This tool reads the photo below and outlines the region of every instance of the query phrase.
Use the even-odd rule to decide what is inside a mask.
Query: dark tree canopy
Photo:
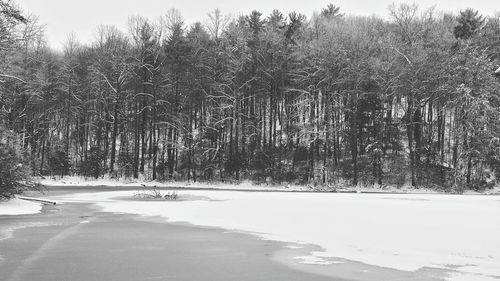
[[[466,188],[481,190],[494,186],[500,177],[500,79],[492,73],[499,66],[500,28],[498,17],[484,17],[472,9],[463,10],[459,15],[437,13],[433,10],[406,4],[391,6],[388,18],[341,15],[340,8],[331,4],[309,19],[298,11],[285,15],[277,9],[267,16],[258,11],[233,19],[216,9],[201,23],[187,24],[177,10],[171,9],[157,20],[136,16],[129,19],[127,31],[111,26],[99,26],[93,43],[81,44],[70,36],[62,52],[52,50],[45,42],[42,30],[30,17],[24,17],[11,1],[0,1],[0,131],[16,141],[1,143],[0,154],[2,180],[1,187],[16,193],[22,179],[30,174],[47,176],[130,177],[152,180],[227,181],[251,180],[260,183],[296,183],[324,189],[345,185],[426,187],[459,192]],[[24,167],[13,174],[9,169],[18,164]]]
[[[485,22],[485,18],[480,15],[478,11],[471,9],[467,9],[460,12],[460,16],[457,19],[458,24],[454,28],[454,34],[456,38],[461,39],[467,39],[471,37],[479,31]]]
[[[340,13],[340,7],[336,6],[332,4],[328,4],[326,8],[325,8],[321,11],[321,15],[328,18],[334,18],[341,17],[344,15]]]

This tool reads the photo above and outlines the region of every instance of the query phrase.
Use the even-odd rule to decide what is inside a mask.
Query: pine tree
[[[12,131],[5,129],[5,127],[0,125],[0,200],[4,199],[8,199],[17,194],[19,194],[26,190],[39,188],[39,186],[31,180],[31,171],[27,162],[24,158],[19,139]]]

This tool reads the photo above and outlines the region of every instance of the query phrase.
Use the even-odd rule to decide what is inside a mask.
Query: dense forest
[[[45,41],[43,27],[34,16],[19,10],[11,0],[0,0],[0,125],[2,170],[14,169],[7,159],[20,159],[33,175],[79,175],[87,177],[143,178],[147,180],[234,181],[247,179],[257,182],[308,184],[314,186],[361,185],[426,187],[457,191],[492,187],[500,176],[500,77],[494,73],[500,67],[500,15],[487,17],[470,8],[455,14],[420,8],[416,5],[400,4],[389,7],[387,18],[348,15],[337,6],[329,5],[310,17],[297,12],[285,14],[276,9],[268,16],[256,11],[244,16],[228,17],[217,9],[209,13],[203,23],[186,24],[176,9],[167,10],[157,19],[130,17],[125,31],[112,26],[97,26],[94,41],[83,44],[70,35],[62,51],[52,50]]]

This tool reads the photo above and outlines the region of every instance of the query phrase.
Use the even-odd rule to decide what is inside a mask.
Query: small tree
[[[8,199],[17,194],[19,194],[26,190],[39,188],[39,185],[30,180],[30,170],[23,157],[21,147],[18,142],[16,135],[0,126],[0,199]]]
[[[100,147],[92,146],[89,151],[87,158],[83,161],[81,166],[80,169],[81,174],[82,174],[86,177],[93,177],[97,179],[103,172],[102,169],[102,165],[103,159],[102,154],[99,148]]]
[[[118,172],[120,177],[122,177],[129,178],[133,176],[134,168],[134,159],[133,155],[126,153],[123,154],[119,154],[118,160],[117,165],[118,163]],[[165,166],[160,166],[162,162],[161,163],[161,159],[158,165],[158,173],[162,174],[164,170],[161,169],[167,167]]]
[[[480,30],[483,25],[484,25],[485,19],[480,15],[478,11],[471,9],[467,9],[464,11],[460,11],[460,15],[457,19],[458,24],[454,28],[454,34],[457,39],[467,39],[471,37]]]
[[[52,152],[48,159],[48,163],[51,174],[53,175],[55,174],[60,175],[61,178],[69,173],[70,164],[70,160],[68,155],[64,150],[56,149],[56,150]]]

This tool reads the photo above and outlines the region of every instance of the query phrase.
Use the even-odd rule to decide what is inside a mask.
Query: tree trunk
[[[116,145],[117,135],[119,123],[117,119],[118,119],[118,103],[116,100],[114,103],[113,124],[113,125],[111,148],[110,171],[109,169],[110,176],[111,175],[113,175],[114,169],[115,160],[116,152]]]

